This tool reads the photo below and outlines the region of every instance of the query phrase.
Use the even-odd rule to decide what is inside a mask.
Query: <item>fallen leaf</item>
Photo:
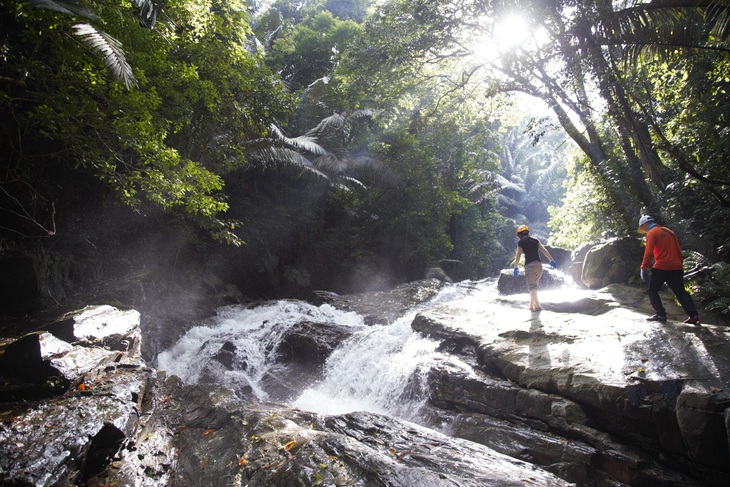
[[[291,440],[283,445],[278,449],[289,452],[296,444],[296,442],[295,440]]]
[[[710,388],[713,393],[718,393],[724,391],[720,388],[716,388],[718,387],[711,386]]]
[[[215,429],[206,429],[201,433],[201,437],[203,437],[207,436],[216,431]]]
[[[240,466],[247,465],[247,463],[248,463],[246,459],[238,455],[236,455],[238,460],[238,465]]]

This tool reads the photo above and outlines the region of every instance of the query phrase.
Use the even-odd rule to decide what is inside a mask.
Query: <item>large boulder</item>
[[[270,399],[285,402],[293,399],[306,387],[322,379],[324,366],[331,353],[347,338],[352,334],[352,328],[331,323],[322,323],[306,321],[295,324],[287,329],[275,350],[277,364],[267,370],[261,382],[262,389],[267,393]]]
[[[503,269],[500,273],[497,285],[499,293],[505,295],[524,293],[528,292],[524,271],[520,270],[520,274],[514,277],[513,270],[509,269]],[[566,283],[564,274],[560,271],[554,271],[543,264],[543,274],[540,281],[539,289],[555,289],[564,286]]]
[[[545,246],[546,248],[557,264],[559,269],[564,270],[569,269],[573,261],[572,254],[569,250],[557,247]]]
[[[574,283],[580,287],[584,288],[586,287],[581,278],[583,265],[586,255],[596,243],[595,242],[584,244],[575,249],[571,254],[571,264],[568,271],[572,278]]]
[[[146,409],[144,402],[146,391],[155,380],[156,372],[145,365],[139,354],[139,314],[135,311],[120,311],[107,306],[91,307],[68,315],[58,322],[69,340],[65,341],[46,331],[28,335],[5,347],[0,364],[1,389],[0,394],[6,414],[0,426],[0,469],[3,485],[83,485],[106,468],[125,440],[134,435],[140,424],[140,416]],[[53,400],[40,401],[45,395]],[[115,346],[115,350],[104,343]]]
[[[598,289],[614,283],[629,283],[632,276],[637,275],[643,254],[642,248],[639,240],[631,237],[623,237],[610,240],[604,243],[593,246],[587,253],[582,267],[581,280],[584,285],[592,289]]]

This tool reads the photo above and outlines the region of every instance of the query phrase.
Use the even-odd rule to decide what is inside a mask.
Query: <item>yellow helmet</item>
[[[521,233],[525,232],[529,233],[529,227],[525,225],[522,225],[518,227],[516,233],[518,235]]]

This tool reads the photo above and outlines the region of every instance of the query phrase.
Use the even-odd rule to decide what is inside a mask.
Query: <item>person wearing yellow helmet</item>
[[[536,239],[529,236],[530,230],[526,225],[522,225],[517,228],[518,243],[515,260],[514,275],[519,276],[519,263],[523,253],[525,256],[525,274],[530,300],[530,310],[533,312],[538,312],[542,310],[539,300],[537,290],[538,285],[543,272],[542,263],[539,256],[540,251],[544,254],[553,269],[558,267],[550,254],[544,246]]]

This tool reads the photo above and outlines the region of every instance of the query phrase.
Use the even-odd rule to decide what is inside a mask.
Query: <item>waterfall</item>
[[[293,406],[326,414],[338,414],[358,410],[390,414],[405,417],[410,416],[425,399],[422,384],[427,368],[422,366],[435,358],[437,343],[422,337],[412,331],[409,325],[416,313],[409,313],[391,325],[375,327],[359,331],[332,354],[326,365],[325,377],[319,384],[304,391]]]
[[[228,306],[220,309],[215,317],[189,330],[175,345],[158,356],[158,369],[177,375],[187,384],[213,382],[238,390],[248,384],[259,399],[270,399],[262,386],[262,379],[277,363],[276,351],[278,345],[291,327],[300,322],[328,323],[346,327],[352,333],[330,356],[325,365],[321,380],[301,391],[290,403],[296,407],[324,414],[339,414],[354,411],[368,411],[409,418],[414,416],[427,399],[425,386],[426,374],[434,360],[448,360],[437,351],[438,342],[414,333],[410,325],[419,310],[456,298],[462,299],[475,289],[474,285],[447,285],[432,299],[415,307],[391,324],[367,326],[357,313],[338,310],[327,304],[317,306],[296,300],[281,300],[254,307]],[[226,368],[218,359],[222,350],[228,350],[232,356]]]

